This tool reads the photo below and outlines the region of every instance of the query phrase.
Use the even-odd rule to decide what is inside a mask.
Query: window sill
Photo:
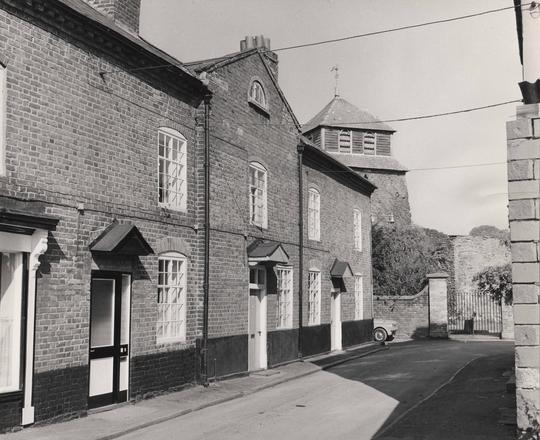
[[[255,107],[255,109],[263,113],[268,117],[270,116],[270,113],[268,108],[264,107],[252,98],[248,98],[248,102],[251,106]]]
[[[263,225],[259,224],[258,224],[251,222],[250,221],[250,225],[259,229],[267,230],[268,229],[268,225],[262,224]]]
[[[163,203],[158,202],[158,207],[162,209],[160,210],[167,211],[177,212],[180,213],[187,214],[187,208],[185,207],[178,207],[170,205]]]
[[[162,346],[166,345],[179,344],[185,345],[188,341],[184,338],[164,338],[162,339],[157,339],[156,341],[156,345],[160,345]]]
[[[291,330],[293,329],[292,325],[290,326],[276,327],[276,330]]]

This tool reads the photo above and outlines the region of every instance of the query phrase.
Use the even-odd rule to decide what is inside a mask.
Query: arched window
[[[314,188],[310,188],[308,192],[309,199],[308,200],[308,239],[313,240],[320,240],[320,194],[318,190]]]
[[[159,255],[158,260],[158,290],[157,301],[158,305],[157,332],[157,343],[178,342],[186,341],[187,274],[187,259],[184,255],[177,252],[167,252]]]
[[[177,131],[169,128],[160,128],[158,132],[158,180],[159,204],[167,208],[185,211],[187,207],[187,182],[186,178],[187,156],[187,141],[185,137]]]
[[[7,74],[6,69],[1,63],[0,66],[0,175],[5,175],[6,172],[5,167],[5,140],[6,132],[5,134],[6,118],[6,105],[7,93],[6,78]]]
[[[263,228],[267,228],[267,170],[259,162],[251,162],[249,165],[249,194],[250,200],[249,204],[250,208],[250,223]]]
[[[358,209],[354,209],[353,218],[354,216],[354,249],[358,251],[362,251],[362,220],[361,211]]]
[[[258,80],[255,80],[251,83],[249,95],[250,100],[258,105],[264,109],[268,109],[266,95],[264,89],[262,85]]]

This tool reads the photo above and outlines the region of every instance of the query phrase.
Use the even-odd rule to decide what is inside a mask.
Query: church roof
[[[366,111],[360,109],[339,96],[335,96],[321,111],[301,128],[304,134],[320,126],[337,127],[356,129],[375,130],[391,132],[396,131],[388,125],[378,119],[373,115]]]

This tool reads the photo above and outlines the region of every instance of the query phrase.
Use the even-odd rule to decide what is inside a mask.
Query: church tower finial
[[[338,97],[339,95],[339,90],[338,86],[339,78],[339,67],[340,66],[336,65],[331,68],[331,72],[335,71],[335,76],[334,74],[335,80],[334,97]]]

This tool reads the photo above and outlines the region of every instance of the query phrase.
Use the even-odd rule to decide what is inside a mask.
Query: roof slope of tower
[[[395,130],[368,112],[360,109],[339,96],[335,96],[321,111],[301,128],[304,134],[320,126],[339,127],[355,129],[374,130],[394,132]]]

